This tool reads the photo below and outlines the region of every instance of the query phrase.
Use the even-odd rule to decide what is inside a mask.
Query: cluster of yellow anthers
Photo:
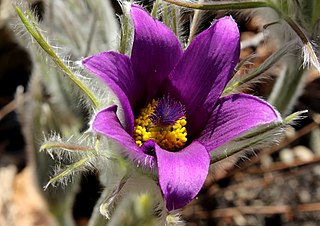
[[[134,138],[139,146],[142,146],[143,143],[148,140],[153,140],[162,148],[166,150],[173,151],[181,149],[187,141],[186,119],[186,117],[184,116],[177,120],[174,125],[171,125],[166,127],[162,127],[154,125],[150,118],[153,113],[158,101],[154,100],[143,109],[142,109],[139,116],[135,119],[134,134]]]

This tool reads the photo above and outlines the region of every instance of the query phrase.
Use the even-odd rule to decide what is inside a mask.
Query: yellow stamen
[[[172,125],[165,127],[155,126],[151,121],[150,117],[153,113],[158,101],[154,100],[143,109],[142,109],[139,116],[135,119],[134,134],[134,138],[139,146],[143,146],[141,145],[148,140],[154,140],[158,145],[164,149],[171,151],[179,150],[184,146],[187,141],[187,134],[186,125],[187,121],[185,116],[183,116],[176,121],[174,125]]]

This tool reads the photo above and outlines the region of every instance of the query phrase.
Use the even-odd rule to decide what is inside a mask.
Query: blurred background
[[[311,68],[304,70],[299,95],[290,108],[290,112],[304,110],[308,110],[308,114],[289,128],[285,136],[277,145],[253,152],[234,161],[223,161],[210,173],[204,187],[196,199],[183,209],[182,216],[188,226],[231,225],[244,226],[248,225],[283,226],[320,226],[320,114],[320,78],[318,70]],[[41,191],[51,174],[41,175],[45,178],[38,185],[34,178],[37,170],[41,171],[35,163],[37,159],[28,150],[31,144],[35,147],[40,146],[43,136],[33,137],[33,144],[27,135],[39,134],[39,131],[25,129],[29,116],[24,116],[33,111],[27,106],[33,106],[26,95],[37,95],[29,91],[40,89],[41,100],[51,106],[51,116],[58,112],[63,112],[52,100],[52,90],[32,77],[34,72],[43,74],[36,64],[40,61],[34,57],[36,50],[24,41],[25,34],[17,32],[14,24],[18,22],[10,0],[0,0],[0,226],[26,226],[55,225],[50,208],[45,200],[55,197],[52,193],[60,191]],[[241,34],[242,47],[240,60],[251,58],[249,63],[245,64],[239,72],[239,76],[259,66],[278,49],[281,42],[266,31],[267,20],[263,11],[227,11],[203,11],[201,17],[202,22],[198,32],[209,26],[213,19],[230,13],[238,23]],[[97,175],[90,173],[80,178],[77,186],[71,189],[74,194],[71,217],[77,226],[86,226],[102,190]],[[265,99],[269,98],[276,82],[287,62],[280,61],[267,71],[259,82],[250,85],[246,91]],[[70,112],[70,122],[64,122],[67,128],[72,120],[77,127],[61,133],[70,134],[72,130],[83,131],[89,119],[88,112],[82,111],[75,106]],[[38,15],[39,22],[50,13],[42,0],[30,1],[30,6]],[[117,1],[111,0],[108,11],[113,13],[113,23],[119,23],[119,17],[114,16],[123,14]],[[184,32],[187,34],[194,11],[185,11],[182,17]],[[68,45],[71,50],[67,53],[76,59],[82,56],[83,52]],[[52,26],[52,34],[63,32],[56,26]],[[146,8],[151,9],[152,1],[143,1]],[[118,37],[115,33],[118,28],[110,28],[111,35]],[[86,54],[97,51],[93,46]],[[301,66],[286,64],[299,70]],[[60,42],[69,44],[67,40]],[[275,29],[270,32],[280,32]],[[60,118],[56,123],[60,125]],[[114,48],[108,44],[109,49]]]

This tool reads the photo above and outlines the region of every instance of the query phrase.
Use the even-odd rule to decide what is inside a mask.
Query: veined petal
[[[208,116],[204,102],[210,98],[210,104],[214,104],[219,97],[230,78],[239,58],[240,46],[240,35],[237,25],[231,17],[225,17],[218,20],[209,28],[200,34],[195,38],[187,49],[169,77],[164,83],[164,92],[167,91],[173,96],[178,98],[186,107],[188,123],[187,128],[191,136],[202,128]]]
[[[182,48],[175,34],[161,22],[156,20],[149,15],[145,10],[138,6],[132,4],[131,14],[134,25],[134,39],[131,57],[134,72],[136,76],[138,76],[141,81],[145,82],[146,86],[146,94],[148,99],[153,98],[157,91],[160,83],[167,77],[182,55]]]
[[[190,202],[198,193],[203,185],[208,173],[209,168],[210,158],[208,153],[204,146],[203,146],[198,142],[194,142],[179,152],[171,152],[164,150],[155,144],[155,148],[157,160],[160,186],[166,201],[166,206],[169,211],[181,208]]]
[[[131,160],[134,160],[139,163],[144,165],[146,168],[150,168],[155,165],[155,161],[154,157],[146,154],[143,151],[135,142],[135,141],[124,129],[121,125],[119,120],[116,114],[117,107],[118,106],[114,105],[101,111],[97,113],[92,123],[92,129],[96,132],[114,140],[124,147],[125,150]],[[148,162],[145,161],[148,159]]]
[[[282,120],[278,112],[270,105],[266,102],[254,96],[243,94],[235,94],[220,99],[212,113],[205,128],[198,139],[207,149],[212,151],[227,142],[245,132],[258,126]]]
[[[119,99],[123,109],[126,119],[126,123],[125,128],[128,133],[132,134],[133,130],[133,116],[132,109],[141,96],[140,88],[140,84],[136,77],[133,76],[132,68],[130,60],[127,56],[114,52],[103,52],[89,57],[83,60],[83,65],[90,71],[95,75],[106,83]]]

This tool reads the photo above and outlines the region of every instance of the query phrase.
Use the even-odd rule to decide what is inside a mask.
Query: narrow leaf
[[[95,156],[95,154],[94,154],[87,156],[87,157],[80,160],[71,165],[65,170],[60,173],[54,177],[50,179],[48,183],[44,186],[44,190],[46,190],[50,184],[53,184],[65,177],[72,173],[75,170],[80,167],[84,164],[88,162],[91,158]]]
[[[35,21],[32,18],[30,13],[27,13],[31,21],[31,25],[30,23],[19,7],[16,7],[16,11],[19,17],[26,28],[27,30],[37,42],[40,46],[51,58],[62,71],[66,74],[67,74],[70,79],[86,94],[93,104],[94,106],[98,108],[101,104],[99,102],[97,98],[92,92],[72,71],[69,67],[65,65],[61,59],[58,56],[53,49],[44,38],[39,30],[37,29]]]

